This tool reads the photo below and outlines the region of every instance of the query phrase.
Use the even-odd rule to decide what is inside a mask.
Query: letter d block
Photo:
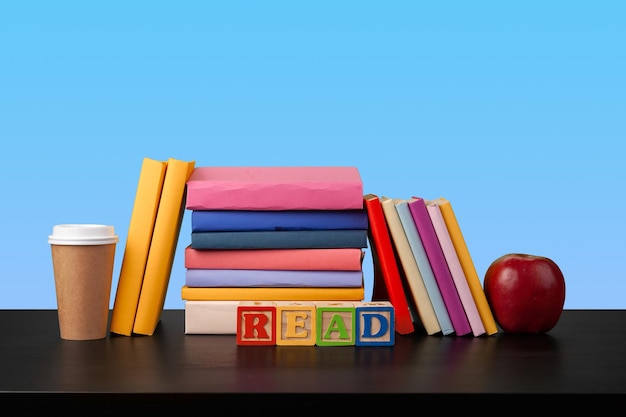
[[[354,303],[350,302],[316,302],[317,331],[316,342],[317,346],[355,346],[355,310]]]
[[[274,302],[264,301],[241,301],[237,307],[237,345],[276,345],[276,333],[275,329],[276,323],[276,309]]]
[[[276,345],[307,346],[314,346],[316,342],[316,307],[314,302],[301,301],[276,301]]]
[[[355,302],[356,320],[356,346],[393,346],[395,342],[394,336],[395,334],[395,311],[391,303],[386,301]]]

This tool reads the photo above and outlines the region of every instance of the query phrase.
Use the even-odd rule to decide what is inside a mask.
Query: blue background
[[[142,158],[195,160],[196,165],[357,165],[367,192],[392,197],[445,197],[451,200],[481,279],[492,260],[508,252],[523,252],[551,257],[561,268],[567,281],[566,309],[626,309],[624,192],[626,121],[626,34],[624,2],[592,1],[457,2],[381,1],[197,1],[48,1],[0,2],[0,112],[2,215],[0,309],[57,308],[48,235],[58,223],[101,223],[113,225],[119,236],[111,300],[114,296]],[[190,241],[190,214],[186,212],[164,307],[184,308],[179,292],[184,282],[183,249]],[[371,292],[371,262],[365,264],[366,295]]]

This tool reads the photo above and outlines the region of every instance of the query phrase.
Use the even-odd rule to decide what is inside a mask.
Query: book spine
[[[455,285],[449,270],[426,206],[424,199],[415,197],[409,204],[409,207],[423,244],[448,312],[457,336],[464,336],[472,331]]]
[[[314,271],[264,270],[218,269],[187,269],[185,284],[190,287],[359,287],[363,285],[363,275],[361,271]]]
[[[367,248],[367,229],[360,230],[324,230],[286,231],[251,231],[229,232],[191,232],[191,246],[195,249],[271,249],[308,248]]]
[[[163,161],[158,161],[148,158],[144,158],[141,169],[128,231],[124,253],[111,316],[110,331],[116,334],[130,336],[132,333],[146,265],[165,174],[167,163]]]
[[[372,301],[390,301],[395,309],[396,324],[395,329],[400,334],[409,334],[415,331],[413,320],[403,286],[388,230],[379,197],[369,194],[364,196],[364,205],[367,211],[369,224],[368,233],[370,244],[372,248],[372,257],[374,269],[374,284]]]
[[[259,269],[282,270],[332,270],[361,271],[364,254],[364,249],[355,248],[292,249],[258,249],[236,250],[209,250],[195,249],[188,245],[185,249],[185,267],[201,269]]]
[[[430,216],[451,275],[462,303],[474,336],[479,336],[485,333],[485,330],[481,320],[466,279],[450,237],[438,205],[434,203],[430,203],[426,205]]]
[[[407,201],[401,201],[396,204],[396,210],[401,221],[414,258],[420,271],[423,281],[436,314],[443,335],[448,335],[454,333],[454,329],[436,280],[418,232],[410,212]]]
[[[184,212],[185,190],[185,184],[194,168],[194,162],[187,162],[169,158],[168,163],[149,252],[133,330],[135,334],[152,335],[160,319],[164,303]]]
[[[194,174],[188,183],[188,192],[186,208],[190,210],[211,210],[215,209],[230,210],[337,210],[362,209],[363,186],[358,170],[354,167],[200,167]]]
[[[403,229],[397,212],[395,206],[395,202],[392,198],[381,197],[381,202],[389,230],[392,244],[395,249],[399,259],[401,268],[403,269],[409,291],[418,314],[425,330],[428,335],[432,335],[441,332],[441,328],[426,289],[420,272],[414,259],[405,233]]]
[[[496,322],[486,297],[470,253],[462,232],[451,204],[447,199],[438,199],[438,204],[447,227],[455,249],[457,254],[479,313],[482,320],[485,331],[488,335],[495,335],[498,331]]]
[[[297,230],[324,230],[347,229],[367,229],[367,216],[364,210],[291,210],[269,211],[221,210],[193,210],[191,220],[192,232],[239,231],[248,231]]]
[[[239,301],[187,301],[184,303],[185,317],[185,334],[221,334],[232,335],[236,334],[237,326],[237,308]]]

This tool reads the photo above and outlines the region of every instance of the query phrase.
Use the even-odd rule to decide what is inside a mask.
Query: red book
[[[368,214],[368,236],[372,250],[372,257],[374,269],[374,284],[372,301],[390,301],[395,311],[395,328],[396,332],[403,335],[413,333],[415,329],[396,259],[380,200],[377,195],[367,194],[364,198],[364,205]]]

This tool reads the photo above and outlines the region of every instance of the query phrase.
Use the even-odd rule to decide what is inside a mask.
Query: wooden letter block
[[[386,301],[374,301],[370,302],[355,302],[356,326],[356,346],[393,346],[395,343],[394,334],[395,336],[395,324],[394,309],[391,303]]]
[[[237,345],[276,345],[276,310],[275,303],[270,301],[241,301],[237,307]]]
[[[328,302],[316,302],[317,331],[316,342],[317,346],[355,346],[355,307],[353,302]]]
[[[276,307],[276,345],[305,346],[313,346],[316,342],[316,307],[314,302],[300,301],[279,301],[275,303]]]

